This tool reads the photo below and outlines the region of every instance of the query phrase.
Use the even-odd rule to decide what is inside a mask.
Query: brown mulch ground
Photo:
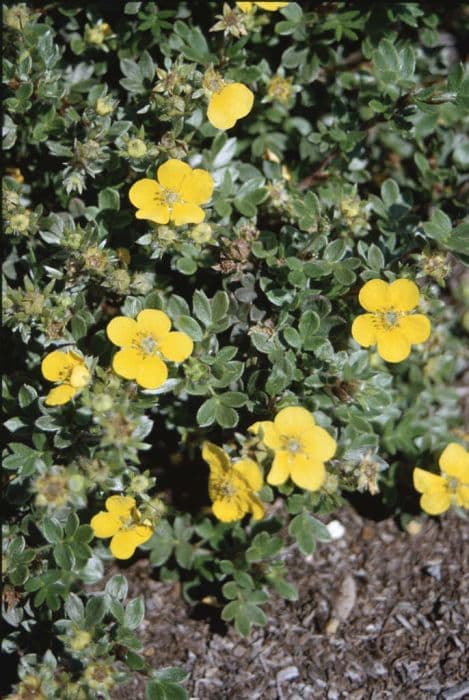
[[[345,537],[332,543],[320,545],[314,556],[305,559],[294,547],[288,551],[286,560],[292,582],[298,586],[300,597],[297,603],[287,603],[276,597],[265,607],[270,620],[265,628],[255,628],[249,639],[243,639],[231,628],[221,634],[211,631],[208,621],[192,619],[190,610],[180,597],[177,586],[151,580],[147,561],[140,561],[127,570],[131,595],[144,594],[147,613],[141,632],[146,654],[155,667],[182,666],[192,673],[186,687],[192,698],[199,700],[295,700],[312,699],[337,700],[425,700],[429,699],[456,700],[469,697],[469,621],[468,523],[452,515],[426,521],[420,534],[412,536],[400,530],[392,520],[376,522],[363,519],[349,507],[337,515],[346,528]],[[116,700],[144,698],[144,680],[137,678],[114,693]],[[342,618],[335,633],[331,633],[331,618]]]

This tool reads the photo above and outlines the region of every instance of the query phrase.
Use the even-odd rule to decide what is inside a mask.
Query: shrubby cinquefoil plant
[[[184,579],[183,594],[190,605],[209,583],[223,615],[243,635],[267,620],[262,606],[270,594],[297,599],[281,553],[292,542],[306,555],[331,538],[325,522],[353,491],[366,491],[403,522],[453,509],[463,518],[469,502],[467,441],[458,385],[467,365],[469,226],[466,219],[467,119],[469,84],[460,53],[468,27],[464,7],[448,12],[416,3],[388,3],[204,2],[51,3],[42,11],[35,4],[7,2],[4,11],[4,154],[3,207],[5,246],[3,289],[6,359],[4,394],[7,445],[4,452],[3,651],[15,671],[4,691],[8,698],[107,698],[135,672],[146,678],[146,698],[183,698],[183,669],[153,669],[143,652],[137,629],[145,617],[143,598],[128,599],[128,583],[119,561],[144,556],[161,580]]]

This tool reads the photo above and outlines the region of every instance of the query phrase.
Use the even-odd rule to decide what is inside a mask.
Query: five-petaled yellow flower
[[[122,348],[114,356],[112,365],[115,372],[126,379],[134,380],[142,387],[146,389],[155,389],[163,385],[168,376],[168,369],[163,359],[179,363],[189,357],[193,350],[193,340],[183,332],[171,331],[171,320],[163,311],[152,309],[145,309],[138,314],[136,319],[123,316],[116,317],[110,321],[107,327],[107,334],[112,343]]]
[[[153,534],[153,528],[149,520],[142,521],[140,513],[137,509],[135,500],[127,496],[114,495],[108,498],[105,503],[106,511],[100,511],[91,520],[90,525],[94,532],[95,537],[102,538],[112,537],[110,548],[113,556],[119,559],[129,559],[134,553],[136,548],[148,540]]]
[[[69,401],[87,385],[90,379],[90,373],[83,358],[78,354],[72,350],[63,351],[55,350],[50,353],[42,360],[41,369],[44,378],[50,381],[59,383],[57,387],[52,388],[45,399],[45,404],[50,406],[63,405]]]
[[[219,90],[214,92],[210,98],[207,114],[209,122],[216,128],[225,130],[234,126],[237,120],[248,115],[253,107],[254,95],[252,91],[242,83],[233,83],[224,86]]]
[[[447,511],[452,502],[464,508],[469,509],[469,452],[457,443],[449,443],[441,454],[439,464],[442,476],[415,467],[413,475],[414,488],[421,494],[420,507],[430,515],[437,515]]]
[[[131,186],[129,193],[129,198],[132,204],[137,207],[136,218],[141,219],[146,219],[158,224],[166,224],[170,221],[174,222],[176,226],[192,223],[201,223],[205,217],[205,212],[199,205],[205,203],[211,198],[214,186],[214,182],[210,174],[202,169],[192,169],[188,164],[176,159],[171,159],[160,165],[157,171],[157,181],[147,178],[140,179]]]
[[[285,483],[289,477],[299,487],[313,491],[320,489],[326,478],[326,471],[324,462],[332,458],[335,453],[337,445],[335,441],[326,430],[316,425],[314,418],[307,410],[301,407],[288,407],[283,409],[278,413],[273,421],[260,421],[249,427],[250,431],[260,436],[264,445],[275,452],[274,460],[267,478],[268,484],[277,485]]]
[[[212,502],[212,509],[215,516],[223,522],[230,522],[240,520],[246,513],[251,513],[254,519],[259,520],[264,516],[264,508],[259,498],[254,494],[262,488],[263,480],[261,470],[255,462],[249,459],[243,459],[233,463],[223,450],[210,442],[204,442],[202,452],[203,458],[210,466],[209,487],[209,495]]]
[[[376,344],[378,353],[383,359],[389,362],[400,362],[409,356],[411,349],[411,344],[422,343],[428,339],[431,331],[431,323],[425,314],[415,314],[411,313],[418,305],[420,296],[418,287],[415,283],[407,279],[398,279],[390,284],[380,279],[374,279],[367,282],[361,289],[359,295],[359,301],[361,306],[370,313],[362,314],[355,319],[352,326],[352,336],[362,347],[368,347]]]
[[[275,11],[284,7],[288,5],[288,2],[236,2],[237,7],[244,13],[250,12],[253,8],[255,6],[267,11]]]

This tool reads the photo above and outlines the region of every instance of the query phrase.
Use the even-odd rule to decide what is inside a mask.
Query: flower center
[[[378,327],[384,330],[390,330],[398,325],[399,320],[404,314],[392,308],[384,310],[377,311],[375,316]]]
[[[448,487],[451,492],[455,492],[458,488],[459,487],[459,483],[458,479],[454,477],[450,477],[446,476]]]
[[[149,355],[154,353],[157,347],[157,343],[152,336],[147,336],[142,338],[140,342],[140,346],[144,353]]]
[[[288,451],[294,454],[298,453],[301,449],[301,445],[299,441],[295,439],[289,439],[287,445],[287,447]]]
[[[178,194],[174,192],[167,190],[164,193],[164,199],[165,203],[171,206],[175,204],[178,200]]]

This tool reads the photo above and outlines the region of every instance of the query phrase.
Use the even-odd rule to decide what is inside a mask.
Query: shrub
[[[4,222],[7,246],[4,267],[4,304],[7,376],[4,387],[8,444],[4,458],[4,652],[20,663],[13,698],[112,697],[113,688],[135,671],[148,676],[146,698],[183,698],[184,670],[150,668],[136,632],[145,615],[142,598],[128,599],[128,580],[116,561],[144,555],[163,581],[182,580],[184,598],[192,605],[210,590],[220,604],[222,617],[244,635],[267,620],[262,606],[271,594],[297,599],[281,553],[292,542],[306,555],[332,537],[323,519],[355,492],[367,492],[405,525],[423,509],[432,514],[469,507],[468,462],[457,383],[467,361],[468,229],[465,214],[469,80],[460,61],[467,13],[464,8],[422,7],[417,3],[244,3],[51,3],[43,8],[31,3],[5,6]]]

